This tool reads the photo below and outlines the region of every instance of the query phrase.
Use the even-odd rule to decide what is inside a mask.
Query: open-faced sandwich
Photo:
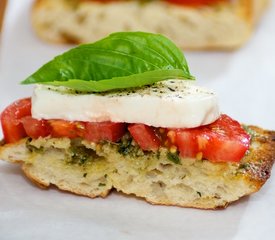
[[[36,0],[32,12],[32,24],[38,36],[47,41],[57,43],[83,43],[95,41],[113,32],[122,31],[140,31],[160,33],[170,38],[179,46],[185,49],[233,49],[239,47],[245,43],[250,36],[267,5],[270,0]]]
[[[0,147],[0,158],[10,162],[20,163],[26,176],[42,187],[56,186],[60,189],[94,198],[98,196],[104,197],[113,189],[128,194],[133,194],[155,204],[173,205],[209,209],[226,207],[229,203],[259,190],[269,177],[275,156],[275,132],[252,126],[242,125],[228,116],[220,113],[216,95],[211,91],[194,85],[185,59],[181,51],[169,40],[161,35],[141,32],[122,32],[113,34],[97,42],[76,47],[50,61],[25,80],[24,84],[36,84],[32,97],[19,100],[7,107],[1,114],[1,121],[4,138]]]

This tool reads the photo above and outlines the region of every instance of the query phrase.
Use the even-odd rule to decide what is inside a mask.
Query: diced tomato
[[[31,99],[29,98],[25,98],[16,101],[7,107],[1,114],[1,122],[4,138],[7,143],[13,143],[27,136],[22,123],[20,119],[26,116],[30,116],[31,114]]]
[[[51,129],[47,121],[45,120],[40,120],[33,118],[30,116],[26,116],[21,119],[21,123],[22,122],[26,133],[28,137],[34,138],[45,137],[51,134]]]
[[[198,6],[209,5],[215,4],[219,2],[223,2],[227,0],[165,0],[167,1],[174,4],[189,6],[194,6],[194,7]]]
[[[61,137],[75,138],[80,137],[84,134],[85,128],[85,124],[81,122],[75,122],[63,120],[48,120],[49,123],[52,129],[51,136],[54,137],[58,138]]]
[[[197,139],[198,131],[197,129],[182,129],[176,131],[176,145],[178,146],[180,153],[181,156],[184,157],[195,157],[198,152],[199,152],[199,148]]]
[[[176,4],[188,6],[194,6],[209,5],[217,3],[218,2],[227,1],[229,0],[166,0],[164,1],[170,2]],[[107,3],[117,1],[115,0],[93,0],[96,1],[104,3]],[[92,1],[90,0],[85,0],[88,1]]]
[[[104,122],[86,122],[86,123],[85,127],[86,131],[84,135],[84,138],[92,142],[98,142],[104,140],[108,141],[115,142],[119,141],[126,131],[126,124],[124,123]]]
[[[94,1],[106,3],[112,2],[117,0],[91,0]],[[90,0],[82,0],[85,1],[92,1]]]
[[[248,149],[250,144],[250,137],[244,130],[238,122],[232,119],[228,115],[223,114],[218,120],[208,126],[209,130],[211,130],[211,134],[209,136],[208,144],[203,151],[203,155],[208,159],[214,161],[226,161],[237,162],[241,160],[245,153]]]
[[[129,131],[135,141],[141,148],[142,149],[146,151],[154,151],[158,150],[161,144],[161,142],[159,138],[155,132],[153,128],[143,124],[131,124],[128,128]]]
[[[246,133],[238,122],[232,119],[223,113],[218,120],[211,124],[197,128],[193,129],[176,129],[176,144],[179,149],[181,157],[195,157],[198,153],[202,154],[203,158],[207,159],[213,162],[236,162],[240,161],[249,147],[250,140],[250,136]]]

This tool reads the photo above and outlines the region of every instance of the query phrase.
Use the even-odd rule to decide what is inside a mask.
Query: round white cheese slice
[[[182,80],[173,80],[173,79],[156,83],[150,86],[146,86],[139,88],[102,93],[91,93],[83,94],[75,93],[71,90],[61,87],[57,88],[44,85],[38,85],[35,87],[32,99],[32,117],[40,119],[62,119],[72,121],[79,121],[100,122],[105,121],[135,123],[142,123],[151,126],[167,128],[192,128],[211,123],[215,121],[220,115],[217,98],[213,92],[201,87],[196,86],[188,81]]]

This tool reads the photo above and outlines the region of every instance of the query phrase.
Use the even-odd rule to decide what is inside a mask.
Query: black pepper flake
[[[173,92],[175,92],[175,89],[174,89],[170,87],[168,87],[169,90]]]

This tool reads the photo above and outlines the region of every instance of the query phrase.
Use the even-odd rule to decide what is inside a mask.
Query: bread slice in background
[[[269,0],[245,0],[225,1],[215,5],[196,7],[189,7],[181,5],[170,4],[164,1],[113,1],[107,2],[80,0],[36,0],[33,6],[32,13],[32,24],[35,31],[40,38],[52,43],[81,43],[92,42],[102,38],[113,32],[122,31],[140,31],[160,33],[168,37],[180,47],[184,49],[234,49],[240,47],[248,40],[261,16],[268,4]]]
[[[231,202],[235,201],[242,197],[258,191],[270,176],[272,166],[275,159],[275,132],[262,130],[256,127],[247,127],[252,137],[251,147],[245,157],[238,163],[214,163],[207,160],[195,159],[181,159],[180,164],[171,161],[167,156],[168,150],[162,147],[158,153],[150,152],[144,153],[140,148],[133,144],[129,145],[124,140],[118,144],[106,143],[97,144],[79,140],[71,140],[67,138],[42,138],[35,140],[26,138],[14,144],[1,144],[0,149],[0,158],[9,162],[20,163],[26,176],[41,187],[57,186],[57,188],[93,198],[98,196],[105,197],[112,189],[140,197],[153,204],[172,205],[207,209],[224,208]]]

